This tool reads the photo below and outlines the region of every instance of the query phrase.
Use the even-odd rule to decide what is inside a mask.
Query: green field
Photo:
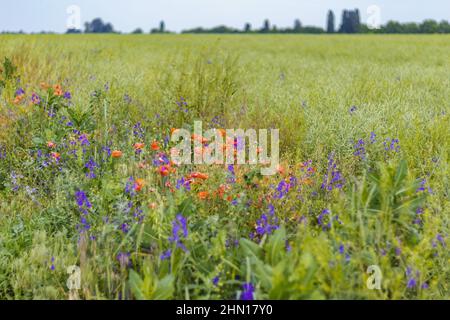
[[[0,68],[0,299],[350,299],[449,299],[450,127],[450,36],[444,35],[319,35],[36,35],[32,36],[2,35],[0,39],[0,63],[7,57],[16,68],[5,62]],[[281,169],[275,176],[261,177],[257,166],[184,166],[168,165],[168,174],[162,172],[171,144],[166,142],[173,128],[191,128],[195,120],[202,120],[205,128],[279,128]],[[377,265],[382,272],[381,290],[368,289],[368,266]],[[68,266],[80,266],[80,290],[67,289]],[[192,177],[192,172],[199,172],[208,178]],[[123,152],[121,157],[114,157],[114,150]]]

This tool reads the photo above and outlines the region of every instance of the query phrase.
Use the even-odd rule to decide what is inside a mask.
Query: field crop
[[[0,282],[0,299],[449,299],[450,128],[450,37],[446,35],[319,35],[1,35],[0,40]],[[171,161],[171,135],[179,129],[192,130],[195,121],[202,121],[204,128],[279,129],[280,161],[276,175],[261,176],[260,165],[181,165]],[[207,149],[208,139],[192,136]],[[238,148],[234,139],[224,147]]]

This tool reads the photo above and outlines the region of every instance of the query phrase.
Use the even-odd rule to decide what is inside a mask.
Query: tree
[[[266,33],[270,31],[270,23],[268,19],[267,19],[265,20],[264,21],[263,26],[261,30],[262,32]]]
[[[450,25],[448,21],[442,20],[439,24],[439,33],[450,33]]]
[[[159,31],[160,33],[164,33],[165,31],[165,22],[163,21],[160,22]]]
[[[327,33],[334,33],[335,31],[335,16],[333,11],[331,10],[328,11],[327,22]]]
[[[111,23],[104,23],[101,18],[95,18],[92,22],[88,23],[90,22],[85,23],[85,33],[110,33],[115,32]]]
[[[437,33],[439,30],[439,24],[434,20],[425,20],[420,26],[420,32],[423,33]]]
[[[356,10],[344,10],[342,16],[342,23],[339,31],[343,33],[355,33],[359,32],[360,24],[361,26],[359,10],[355,9]]]
[[[144,31],[140,28],[135,29],[132,33],[133,34],[142,34],[143,32]]]
[[[302,27],[301,21],[298,19],[297,18],[294,22],[294,32],[300,32]]]
[[[72,28],[71,28],[67,30],[66,33],[67,34],[80,34],[82,31],[78,29]]]
[[[393,21],[388,21],[388,22],[384,28],[385,33],[403,33],[404,31],[403,27],[399,22]]]
[[[246,23],[244,27],[244,32],[247,33],[251,32],[251,25],[250,23]]]
[[[419,33],[420,31],[419,25],[416,23],[405,23],[401,26],[403,26],[403,32],[405,33],[412,34]]]

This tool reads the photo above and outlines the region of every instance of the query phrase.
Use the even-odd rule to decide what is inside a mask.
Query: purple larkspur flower
[[[245,283],[242,285],[243,291],[241,292],[240,299],[241,300],[254,300],[254,293],[255,289],[253,285],[250,283]]]
[[[82,147],[83,146],[89,146],[90,144],[90,143],[86,134],[81,134],[78,139],[80,142]]]
[[[143,128],[142,127],[141,122],[137,122],[133,127],[133,134],[134,136],[140,138],[138,139],[143,139],[145,134],[145,132]]]
[[[15,95],[18,96],[25,94],[25,92],[23,88],[21,87],[19,88],[15,91]]]
[[[84,191],[78,190],[75,195],[76,196],[76,200],[79,207],[81,207],[85,205],[87,208],[91,208],[91,204],[88,199]]]
[[[88,209],[92,208],[92,206],[87,197],[85,192],[80,190],[75,193],[75,195],[76,201],[79,209],[82,214],[83,214],[80,219],[81,224],[77,226],[78,231],[81,233],[90,229],[90,225],[86,217],[89,214]]]
[[[400,151],[400,143],[399,139],[393,138],[394,139],[388,138],[383,142],[386,153],[387,152],[391,152],[396,153]]]
[[[124,94],[123,99],[125,103],[130,104],[132,102],[132,98],[127,94]]]
[[[233,164],[229,164],[227,168],[228,174],[227,182],[231,184],[234,184],[236,181],[235,168]]]
[[[161,260],[166,260],[170,258],[172,253],[172,252],[170,249],[166,251],[161,254],[160,257]]]
[[[375,132],[372,131],[370,134],[370,143],[373,144],[378,140],[376,140],[376,136]]]
[[[128,252],[119,252],[116,257],[121,267],[121,268],[125,268],[129,266],[131,261],[130,260],[130,253]]]
[[[72,98],[71,93],[68,91],[66,91],[63,96],[65,98],[63,99],[70,100]]]
[[[180,97],[179,101],[176,102],[176,103],[178,106],[181,112],[182,111],[186,113],[188,112],[188,107],[187,109],[188,104],[184,97]]]
[[[334,159],[334,153],[330,153],[328,157],[328,162],[327,171],[323,181],[321,187],[322,190],[331,191],[334,189],[342,189],[343,185],[345,184],[345,180],[342,175],[340,171],[337,169],[337,165]]]
[[[96,178],[95,170],[100,167],[98,165],[97,163],[96,163],[92,157],[91,157],[87,163],[86,162],[85,166],[88,170],[87,174],[86,172],[86,177],[90,178],[91,179]]]
[[[419,278],[420,274],[420,272],[419,271],[413,272],[412,268],[408,266],[406,271],[407,281],[407,287],[408,289],[412,289],[416,287],[417,285],[417,279]]]
[[[39,105],[41,103],[41,99],[38,94],[34,93],[33,92],[31,99],[32,103],[35,105]]]
[[[168,240],[172,243],[176,243],[177,247],[181,248],[185,251],[187,251],[186,247],[185,246],[182,242],[182,240],[187,238],[188,234],[187,223],[187,219],[180,214],[178,214],[172,223],[172,235]]]
[[[366,154],[365,143],[363,139],[359,139],[356,144],[355,144],[353,148],[354,148],[354,155],[361,158],[363,160],[367,159],[366,158]]]
[[[256,233],[261,236],[265,235],[269,235],[275,230],[279,229],[279,226],[278,219],[275,215],[274,207],[271,203],[268,208],[270,210],[266,213],[263,213],[260,218],[256,221]]]
[[[357,106],[354,105],[350,107],[349,112],[351,114],[352,114],[357,110]]]
[[[129,229],[129,225],[127,223],[123,223],[120,227],[121,231],[124,233],[128,233]]]
[[[212,282],[214,286],[217,286],[219,282],[220,279],[219,276],[217,276],[213,278]]]
[[[186,191],[190,191],[191,189],[191,181],[186,179],[183,176],[182,178],[177,180],[176,189],[180,190],[180,189],[184,188]]]

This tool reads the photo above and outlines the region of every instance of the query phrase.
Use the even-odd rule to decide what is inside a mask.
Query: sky
[[[325,27],[327,10],[331,9],[335,12],[338,25],[340,23],[342,10],[357,8],[361,11],[362,22],[366,22],[368,18],[373,17],[373,11],[370,15],[366,12],[370,6],[375,5],[379,8],[379,19],[382,24],[390,20],[396,20],[402,22],[419,22],[429,18],[437,20],[450,20],[450,0],[293,0],[126,0],[0,0],[0,31],[16,31],[35,32],[46,31],[65,32],[69,23],[81,22],[81,27],[87,21],[100,16],[105,22],[112,22],[116,31],[129,32],[139,27],[146,32],[159,25],[159,21],[164,20],[168,30],[179,32],[184,29],[199,27],[211,27],[219,25],[225,25],[242,29],[246,22],[250,22],[253,28],[261,28],[264,19],[269,19],[271,23],[281,28],[292,26],[295,19],[300,19],[303,25],[311,25]],[[80,12],[79,19],[74,18],[73,11],[67,12],[71,5],[76,5]]]

